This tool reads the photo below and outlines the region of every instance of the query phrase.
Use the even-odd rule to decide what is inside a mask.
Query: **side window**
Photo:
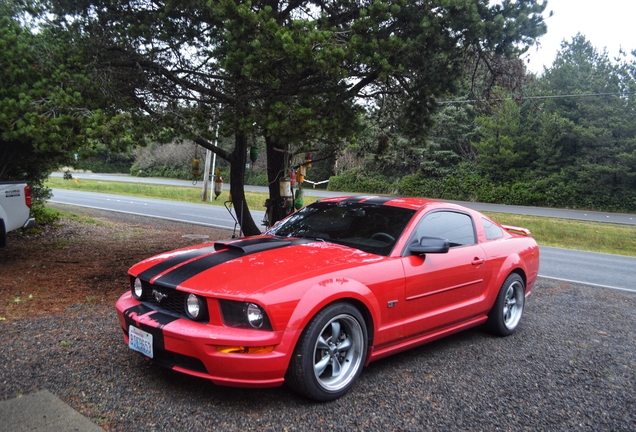
[[[486,238],[489,240],[491,240],[503,237],[503,232],[501,228],[488,219],[482,218],[482,222],[484,227]]]
[[[451,247],[470,245],[477,243],[472,218],[466,214],[450,211],[436,211],[426,215],[420,222],[416,230],[416,241],[424,236],[435,237],[439,237],[448,239]]]

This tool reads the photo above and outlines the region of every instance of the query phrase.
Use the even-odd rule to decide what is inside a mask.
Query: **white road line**
[[[196,217],[200,219],[216,221],[225,221],[228,220],[223,218],[217,217],[203,216],[197,215]],[[178,215],[186,216],[189,217],[193,217],[192,214],[186,213],[178,213]]]
[[[596,284],[588,282],[578,281],[566,279],[547,276],[542,275],[538,275],[538,277],[565,282],[579,284],[592,286],[602,288],[617,290],[629,292],[636,293],[636,289],[630,289],[618,287]]]
[[[104,208],[100,207],[74,203],[69,203],[52,199],[47,201],[49,202],[77,206],[96,209],[101,210],[117,212],[121,213],[153,218],[178,222],[181,222],[189,224],[201,225],[215,228],[219,228],[228,230],[232,230],[232,228],[227,226],[220,225],[207,223],[203,222],[197,222],[189,220],[185,220],[179,219],[140,213],[120,210],[116,210],[111,208]]]

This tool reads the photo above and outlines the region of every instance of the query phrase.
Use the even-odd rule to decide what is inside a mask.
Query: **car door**
[[[424,255],[413,255],[406,252],[402,258],[405,276],[405,300],[408,317],[404,331],[404,335],[413,336],[451,325],[475,316],[479,308],[479,302],[483,300],[490,272],[490,266],[486,259],[485,253],[477,241],[475,223],[469,214],[453,210],[439,210],[428,213],[420,220],[409,242],[417,241],[424,236],[446,238],[451,246],[447,253],[431,253]]]

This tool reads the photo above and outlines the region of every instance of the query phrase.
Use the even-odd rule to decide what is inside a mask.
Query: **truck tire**
[[[5,247],[6,245],[6,233],[5,224],[3,219],[0,219],[0,247]]]

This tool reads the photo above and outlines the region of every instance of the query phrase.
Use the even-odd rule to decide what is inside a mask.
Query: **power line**
[[[518,100],[532,100],[553,99],[576,98],[588,97],[611,96],[618,96],[622,97],[636,94],[636,92],[617,92],[613,93],[604,93],[582,94],[558,95],[536,96],[526,96],[518,98],[504,98],[490,99],[493,101]],[[440,104],[463,103],[469,103],[484,102],[484,100],[475,99],[473,100],[465,100],[443,101],[437,102]]]

